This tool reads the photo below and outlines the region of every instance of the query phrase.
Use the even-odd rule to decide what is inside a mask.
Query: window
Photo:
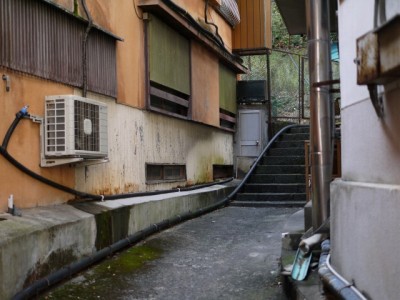
[[[21,0],[0,0],[0,66],[30,74],[47,79],[77,87],[81,87],[83,83],[83,53],[82,44],[87,22],[80,19],[52,4],[43,1]],[[87,42],[87,64],[88,72],[87,76],[88,90],[116,98],[117,91],[116,76],[116,37],[109,34],[97,27],[93,27],[89,34]]]
[[[218,179],[229,178],[233,177],[233,165],[226,165],[214,164],[213,167],[213,178],[214,180]]]
[[[220,127],[230,131],[234,131],[236,122],[236,112],[237,108],[236,101],[236,74],[224,65],[220,64],[219,71],[219,77],[220,115]]]
[[[153,110],[179,117],[187,118],[189,109],[189,100],[191,92],[190,59],[190,41],[166,24],[153,15],[151,15],[148,25],[147,31],[148,49],[148,61],[150,91],[149,108]]]
[[[186,165],[168,164],[146,164],[146,183],[172,182],[177,181],[182,181],[186,180]]]

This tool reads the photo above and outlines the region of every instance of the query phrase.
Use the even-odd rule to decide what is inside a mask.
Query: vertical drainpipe
[[[310,89],[310,144],[311,158],[312,222],[314,230],[318,228],[329,216],[330,185],[332,173],[332,108],[329,90],[329,86],[313,87],[313,83],[331,80],[330,43],[329,1],[325,0],[306,0],[306,12],[307,24]]]

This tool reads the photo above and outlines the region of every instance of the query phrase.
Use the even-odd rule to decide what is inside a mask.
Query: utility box
[[[253,103],[258,102],[263,103],[267,101],[267,84],[266,80],[251,80],[247,81],[243,80],[237,82],[237,99],[239,103]]]
[[[357,57],[356,61],[357,65],[357,83],[361,85],[384,84],[396,79],[400,79],[400,15],[396,15],[396,16],[378,28],[364,35],[357,39]]]

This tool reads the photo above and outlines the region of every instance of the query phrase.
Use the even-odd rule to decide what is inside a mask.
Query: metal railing
[[[270,113],[269,120],[269,124],[272,129],[272,134],[287,124],[309,124],[310,112],[310,87],[309,80],[308,59],[304,54],[275,49],[264,55],[247,56],[243,57],[243,62],[250,71],[249,73],[241,76],[241,80],[266,80],[268,84],[268,94],[266,104]],[[332,62],[333,78],[339,78],[339,64],[336,62]],[[340,97],[339,92],[332,95],[333,101],[339,101]]]

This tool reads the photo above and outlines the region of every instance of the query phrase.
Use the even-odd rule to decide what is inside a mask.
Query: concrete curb
[[[182,214],[195,211],[213,204],[227,196],[237,186],[238,180],[222,185],[216,185],[191,191],[99,202],[84,203],[73,205],[62,205],[22,210],[22,217],[17,217],[1,213],[0,230],[0,299],[9,299],[19,291],[36,281],[65,266],[91,254],[151,225]]]

